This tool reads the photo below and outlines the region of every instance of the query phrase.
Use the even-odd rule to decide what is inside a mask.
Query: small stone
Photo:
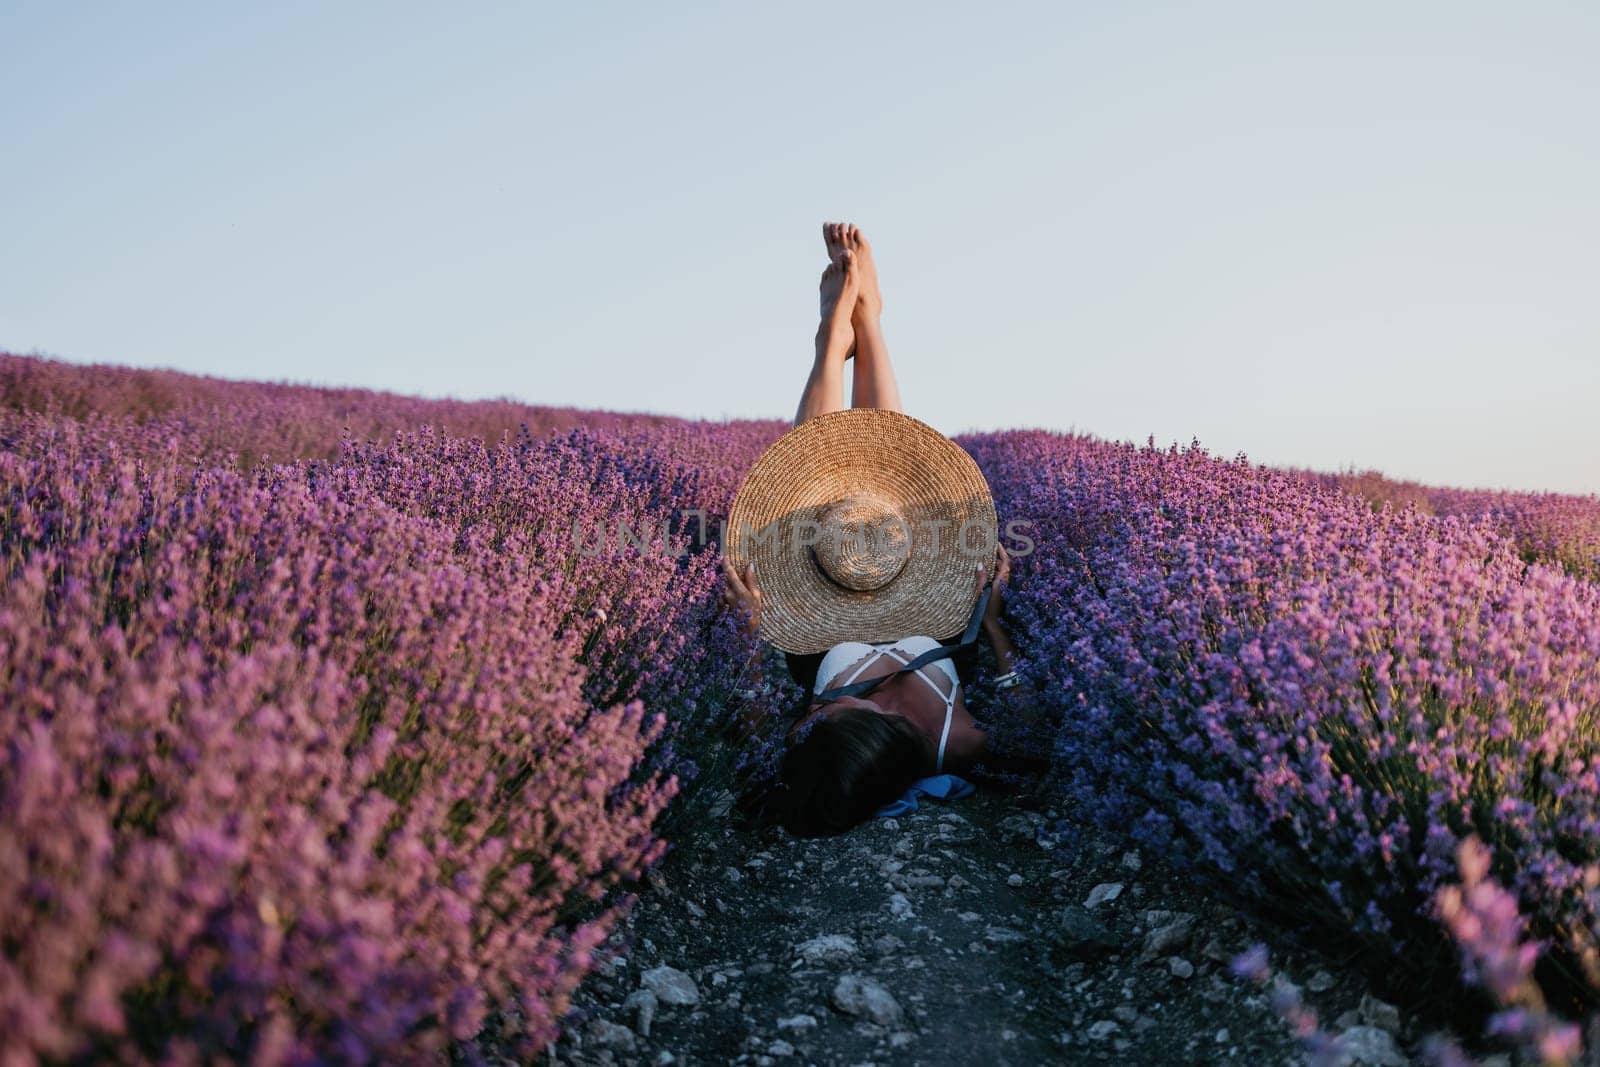
[[[909,899],[902,893],[897,892],[892,894],[889,899],[889,910],[894,917],[902,920],[914,917],[915,911]]]
[[[676,1062],[676,1057],[670,1050],[662,1049],[657,1055],[654,1062],[659,1067],[666,1067]]]
[[[1228,1028],[1224,1027],[1217,1030],[1214,1036],[1214,1042],[1220,1045],[1225,1044],[1229,1041],[1231,1036]]]
[[[999,830],[1007,837],[1023,837],[1032,838],[1035,833],[1035,822],[1022,813],[1018,813],[1007,816],[999,822]]]
[[[769,1056],[776,1057],[787,1057],[795,1055],[796,1051],[795,1047],[787,1041],[778,1038],[767,1045],[766,1051]]]
[[[1158,1025],[1156,1020],[1148,1016],[1141,1016],[1134,1022],[1133,1027],[1135,1034],[1141,1035],[1156,1027]]]
[[[935,874],[910,875],[904,880],[908,888],[943,888],[946,883],[942,876]]]
[[[1360,1017],[1357,1011],[1353,1010],[1347,1010],[1339,1015],[1334,1021],[1335,1028],[1342,1030],[1360,1025],[1361,1021]]]
[[[985,939],[994,943],[1013,943],[1027,940],[1027,935],[1019,931],[1007,927],[989,926],[985,932]]]
[[[1007,877],[1007,885],[1013,887],[1017,887],[1024,884],[1023,876],[1017,873],[1013,873]]]
[[[693,979],[686,973],[670,966],[660,966],[641,974],[641,986],[653,992],[661,1004],[682,1006],[698,1004],[700,998],[699,991]]]
[[[1142,869],[1142,860],[1139,852],[1131,850],[1123,853],[1120,862],[1121,867],[1127,870],[1136,872]]]
[[[724,873],[727,880],[736,883],[741,882],[744,876],[738,869],[731,867],[726,867]]]
[[[1139,1013],[1137,1009],[1131,1005],[1127,1004],[1122,1004],[1114,1008],[1112,1012],[1113,1016],[1119,1021],[1132,1026],[1139,1018]]]
[[[980,913],[968,910],[957,913],[957,917],[960,921],[969,923],[979,921],[982,917]]]
[[[1181,957],[1174,956],[1168,959],[1170,973],[1174,976],[1181,979],[1188,979],[1194,975],[1194,967],[1189,961]]]
[[[881,955],[889,955],[905,947],[905,943],[898,937],[892,934],[884,934],[873,941],[873,948]]]
[[[818,1021],[814,1016],[803,1013],[777,1020],[775,1025],[778,1030],[789,1030],[800,1032],[811,1030],[818,1026]]]
[[[832,990],[830,1001],[834,1007],[844,1013],[861,1017],[883,1026],[899,1025],[903,1020],[903,1012],[897,1001],[882,985],[872,978],[856,974],[846,974],[839,979]]]
[[[633,1031],[627,1027],[604,1019],[596,1019],[590,1021],[584,1032],[585,1043],[591,1043],[598,1047],[631,1051],[636,1047],[637,1040]]]
[[[1306,984],[1306,988],[1312,992],[1319,993],[1329,991],[1336,983],[1334,977],[1328,972],[1324,970],[1319,970],[1312,975]]]
[[[842,961],[856,955],[859,951],[854,937],[838,934],[825,934],[808,940],[795,946],[796,953],[802,961],[812,964]]]
[[[1110,930],[1083,907],[1069,906],[1060,913],[1058,927],[1051,938],[1066,956],[1079,960],[1093,960],[1105,957],[1118,949],[1119,945]]]
[[[947,880],[946,884],[948,889],[959,891],[970,887],[972,883],[958,874],[952,874]]]
[[[1351,1060],[1354,1067],[1407,1067],[1409,1061],[1399,1050],[1390,1034],[1374,1026],[1361,1025],[1344,1030],[1338,1037],[1337,1041],[1340,1048]]]
[[[1149,929],[1145,936],[1144,946],[1139,958],[1140,962],[1147,961],[1187,945],[1192,934],[1194,918],[1193,914],[1160,910],[1151,910],[1144,913]]]
[[[1115,900],[1122,893],[1123,883],[1100,883],[1093,887],[1085,901],[1085,907],[1092,909],[1103,903]]]
[[[1106,1040],[1114,1034],[1120,1031],[1120,1025],[1114,1020],[1099,1020],[1088,1028],[1087,1035],[1091,1040],[1100,1041]]]
[[[638,989],[628,995],[622,1003],[622,1010],[633,1012],[635,1017],[634,1029],[643,1037],[648,1037],[659,1003],[656,994],[649,989]]]
[[[1358,1007],[1363,1022],[1371,1026],[1376,1027],[1391,1034],[1399,1034],[1401,1027],[1399,1013],[1396,1006],[1380,1000],[1368,994],[1362,997]]]

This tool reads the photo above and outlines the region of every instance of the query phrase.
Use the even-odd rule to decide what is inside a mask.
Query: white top
[[[829,649],[819,664],[814,692],[821,693],[827,689],[851,683],[879,659],[869,653],[890,654],[897,662],[905,664],[927,651],[941,646],[941,641],[922,635],[915,635],[889,643],[843,642]],[[933,662],[913,672],[931,687],[945,703],[944,721],[936,761],[936,772],[942,773],[942,762],[952,722],[954,702],[959,689],[959,680],[952,661],[947,657]],[[849,677],[839,681],[835,678],[848,664],[864,656],[869,657]],[[924,672],[929,667],[937,668],[949,683],[948,692]]]

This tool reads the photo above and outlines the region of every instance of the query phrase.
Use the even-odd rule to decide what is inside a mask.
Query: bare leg
[[[852,385],[852,406],[904,411],[889,355],[881,330],[882,301],[875,264],[870,246],[861,230],[852,224],[825,224],[824,235],[831,255],[849,250],[857,262],[860,275],[860,290],[852,315],[855,349],[855,362]]]
[[[822,313],[815,341],[815,360],[800,400],[795,417],[796,426],[816,416],[844,409],[843,372],[854,338],[851,317],[859,289],[859,274],[853,253],[846,250],[824,270],[821,279]]]
[[[882,336],[878,314],[873,314],[856,329],[857,344],[852,389],[852,407],[878,408],[901,412],[903,408],[891,361]]]

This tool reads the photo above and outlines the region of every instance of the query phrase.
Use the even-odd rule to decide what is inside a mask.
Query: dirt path
[[[1231,976],[1226,961],[1254,940],[1274,941],[1151,860],[1082,832],[1067,833],[1054,849],[1048,831],[1055,821],[1034,797],[981,793],[949,805],[935,801],[900,819],[874,820],[841,838],[803,842],[781,834],[763,840],[727,827],[668,857],[610,948],[614,955],[580,991],[565,1035],[545,1059],[559,1063],[788,1064],[1299,1063],[1303,1056],[1261,989]],[[1405,1063],[1399,1050],[1417,1037],[1386,1005],[1362,1001],[1363,989],[1352,977],[1328,972],[1326,963],[1273,949],[1323,1019],[1371,1048],[1353,1062]]]

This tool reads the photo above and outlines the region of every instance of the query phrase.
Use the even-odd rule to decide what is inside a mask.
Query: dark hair
[[[861,708],[847,708],[804,727],[784,753],[776,781],[763,798],[761,822],[781,825],[795,836],[810,837],[840,834],[871,817],[879,808],[902,795],[909,785],[924,774],[929,755],[926,739],[904,718],[886,716]]]

